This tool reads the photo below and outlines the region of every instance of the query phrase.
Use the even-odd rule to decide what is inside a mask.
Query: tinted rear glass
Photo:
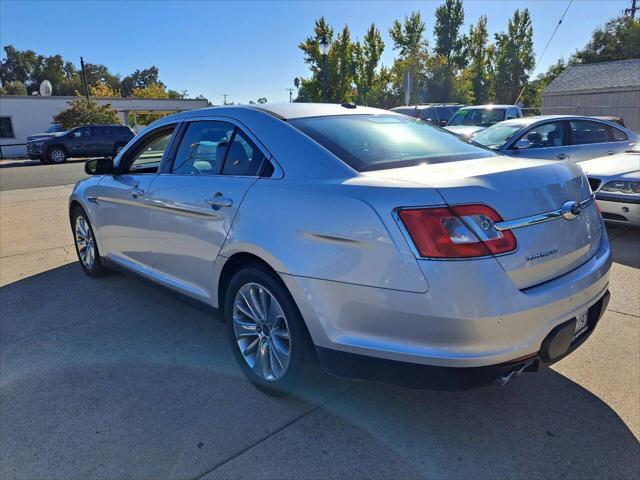
[[[393,168],[420,164],[441,163],[494,156],[491,152],[478,146],[469,140],[410,117],[391,115],[342,115],[332,116],[294,119],[289,122],[356,170],[360,171]]]
[[[409,108],[396,108],[392,109],[393,112],[413,117],[417,117],[419,113],[417,109],[412,107],[407,107]]]

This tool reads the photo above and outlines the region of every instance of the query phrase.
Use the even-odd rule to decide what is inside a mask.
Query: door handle
[[[567,157],[567,155],[563,153],[561,153],[557,155],[557,158],[561,160],[568,158]]]
[[[205,202],[212,206],[215,211],[222,207],[231,207],[233,204],[233,199],[226,197],[225,198],[221,192],[218,192],[208,199],[205,199]]]

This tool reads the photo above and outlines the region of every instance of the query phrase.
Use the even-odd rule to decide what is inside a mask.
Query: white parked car
[[[579,163],[589,180],[592,189],[595,193],[598,205],[605,220],[614,224],[640,227],[640,146],[636,145],[632,150],[612,156],[601,157]]]
[[[448,122],[445,128],[455,133],[469,138],[478,132],[505,120],[524,117],[521,110],[517,105],[497,105],[489,104],[463,107],[457,110]]]
[[[524,370],[532,372],[569,354],[590,336],[607,304],[611,254],[609,242],[586,177],[576,164],[505,157],[420,120],[383,110],[345,105],[297,104],[222,107],[178,113],[156,121],[132,141],[114,159],[88,160],[85,171],[93,176],[76,184],[70,199],[69,213],[78,255],[85,273],[96,277],[109,266],[125,269],[224,311],[231,348],[244,374],[267,392],[291,391],[315,357],[325,370],[336,375],[439,388],[462,388],[506,381]]]

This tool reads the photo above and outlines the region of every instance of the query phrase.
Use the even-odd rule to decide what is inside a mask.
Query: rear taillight
[[[510,230],[499,231],[494,224],[503,220],[492,208],[482,205],[462,205],[460,206],[430,208],[400,209],[397,213],[414,243],[421,257],[434,258],[464,258],[485,256],[512,252],[516,247],[516,239]]]

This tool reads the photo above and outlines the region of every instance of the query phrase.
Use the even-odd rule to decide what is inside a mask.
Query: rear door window
[[[569,122],[570,127],[572,142],[573,145],[579,145],[599,143],[603,143],[608,141],[607,125],[603,123],[584,120],[572,120]]]
[[[610,134],[609,136],[610,140],[614,142],[627,141],[628,137],[626,133],[619,129],[614,127],[608,126],[607,126],[609,130]]]
[[[234,125],[226,122],[216,121],[203,121],[201,122],[193,122],[189,124],[177,151],[171,172],[175,174],[216,175],[220,173],[229,144],[235,129]]]
[[[435,109],[437,113],[440,122],[448,122],[452,115],[452,111],[450,107],[436,107]]]
[[[264,155],[246,135],[239,130],[237,130],[227,152],[222,172],[224,175],[247,176],[258,176],[263,164],[266,159]]]

